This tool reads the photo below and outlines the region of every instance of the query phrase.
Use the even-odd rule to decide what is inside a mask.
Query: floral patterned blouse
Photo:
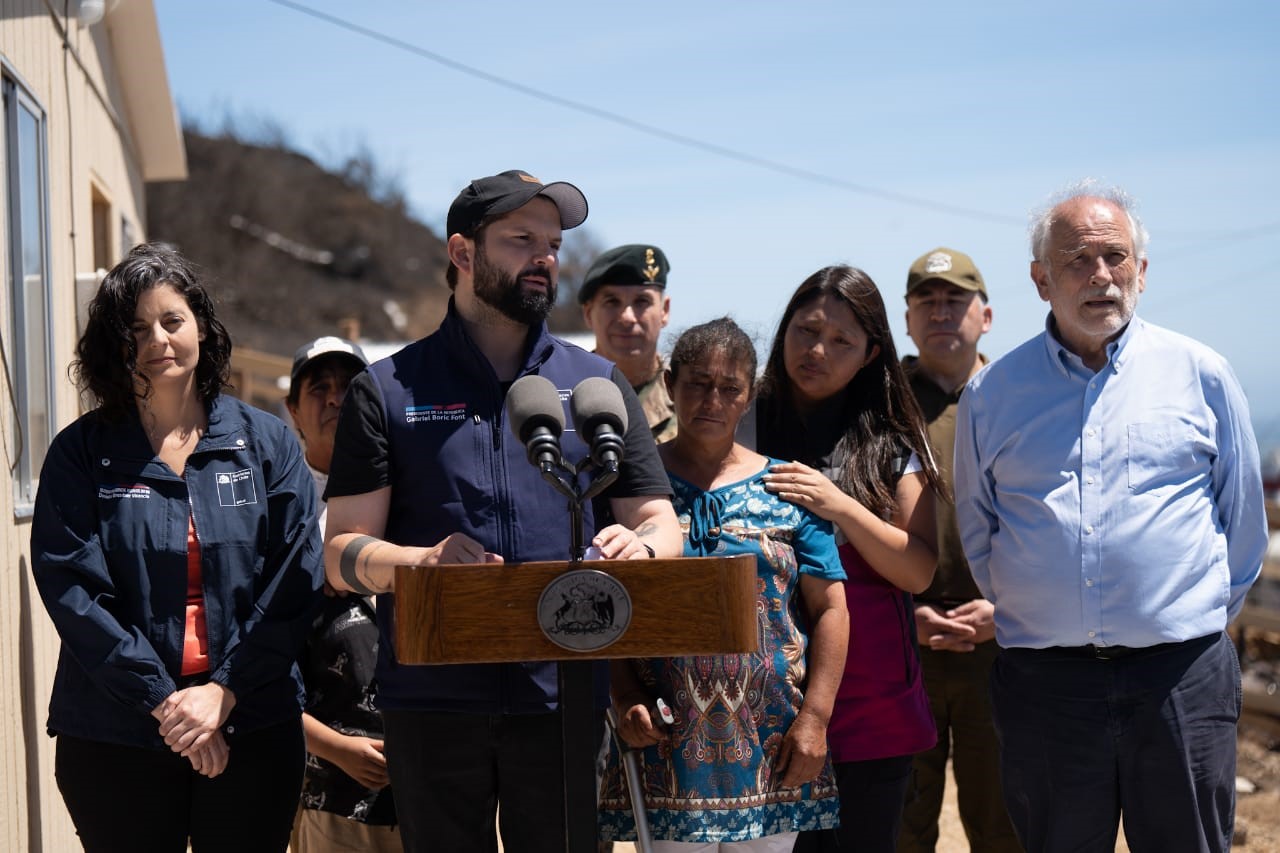
[[[772,774],[779,747],[802,704],[807,668],[808,630],[797,588],[801,573],[836,581],[844,578],[830,523],[765,491],[763,476],[776,460],[769,460],[759,472],[741,481],[705,491],[670,473],[675,508],[685,537],[684,556],[754,555],[757,567],[759,651],[751,654],[642,659],[632,662],[645,689],[671,706],[675,719],[666,742],[641,750],[641,774],[649,826],[654,840],[697,842],[748,840],[781,833],[834,827],[838,819],[838,795],[829,760],[815,781],[795,788],[782,788]],[[631,804],[616,744],[611,750],[603,784],[600,811],[601,838],[623,840],[635,837]]]

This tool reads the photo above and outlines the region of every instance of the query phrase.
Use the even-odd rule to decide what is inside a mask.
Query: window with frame
[[[53,373],[49,311],[51,299],[49,267],[46,114],[41,107],[6,67],[0,82],[3,92],[3,177],[6,203],[5,260],[8,275],[9,319],[4,344],[6,378],[14,408],[9,451],[16,515],[30,515],[40,472],[52,435],[54,420],[52,379]]]

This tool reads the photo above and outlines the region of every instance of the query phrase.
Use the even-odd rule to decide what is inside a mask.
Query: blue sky
[[[403,181],[415,214],[440,231],[449,202],[470,179],[514,167],[581,186],[592,208],[585,227],[601,245],[651,241],[671,258],[672,331],[729,312],[766,347],[786,297],[809,273],[832,262],[865,268],[882,287],[902,353],[913,351],[901,318],[906,269],[917,256],[941,244],[970,253],[986,277],[996,318],[983,350],[997,356],[1041,329],[1046,311],[1027,275],[1026,214],[1054,190],[1088,175],[1120,184],[1136,196],[1152,237],[1147,287],[1138,311],[1149,320],[1201,339],[1228,357],[1243,381],[1263,444],[1280,445],[1280,392],[1275,343],[1280,334],[1280,4],[1265,2],[943,2],[529,3],[309,2],[305,5],[487,74],[630,121],[630,126],[509,88],[267,0],[155,0],[171,84],[183,114],[216,124],[225,115],[280,124],[296,146],[324,161],[366,145]],[[688,145],[642,131],[636,124],[700,143]]]

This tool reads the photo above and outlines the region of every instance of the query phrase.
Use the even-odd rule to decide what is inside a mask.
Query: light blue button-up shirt
[[[964,548],[979,589],[995,606],[996,638],[1002,647],[1117,645],[1139,647],[1194,638],[1222,630],[1242,606],[1244,594],[1260,572],[1267,541],[1259,457],[1245,398],[1233,371],[1223,358],[1203,344],[1135,318],[1107,349],[1108,361],[1096,374],[1047,331],[988,366],[971,380],[958,406],[955,463],[956,510]]]

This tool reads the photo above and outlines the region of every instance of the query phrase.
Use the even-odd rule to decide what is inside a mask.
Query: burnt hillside
[[[447,259],[441,238],[406,214],[401,203],[376,201],[359,183],[327,171],[306,157],[283,148],[250,145],[228,136],[204,136],[189,129],[185,132],[190,180],[148,185],[148,231],[151,239],[171,242],[204,268],[213,284],[220,317],[238,345],[289,356],[302,343],[321,334],[335,334],[342,319],[356,317],[364,337],[381,340],[414,339],[433,329],[443,316],[449,293],[443,281]],[[401,314],[402,328],[397,328],[391,316]]]

